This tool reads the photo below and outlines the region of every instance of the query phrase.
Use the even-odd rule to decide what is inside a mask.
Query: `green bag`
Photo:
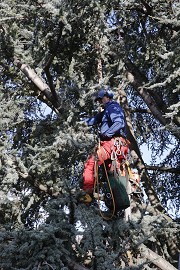
[[[126,177],[123,176],[119,176],[115,177],[114,174],[109,174],[108,176],[114,199],[115,205],[115,210],[118,211],[128,208],[130,205],[130,203],[128,195],[126,191]],[[113,209],[113,202],[109,186],[107,182],[104,184],[106,185],[105,198],[105,203],[107,207],[111,210]]]

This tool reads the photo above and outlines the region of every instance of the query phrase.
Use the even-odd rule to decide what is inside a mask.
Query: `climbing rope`
[[[98,167],[98,163],[96,160],[95,169],[95,177],[94,190],[97,190],[98,198],[97,197],[98,202],[98,206],[99,208],[100,214],[104,220],[111,220],[114,216],[116,208],[115,207],[115,202],[113,192],[111,187],[110,182],[108,175],[106,166],[104,160],[103,163],[104,168],[106,176],[106,177],[110,192],[112,201],[113,203],[113,209],[111,215],[108,217],[103,214],[103,212],[100,207],[100,195],[99,184],[100,186],[99,180]]]
[[[104,163],[104,158],[102,152],[99,152],[100,146],[100,141],[98,147],[97,152],[95,164],[95,174],[94,191],[97,190],[97,197],[99,210],[101,215],[103,219],[107,220],[111,220],[113,217],[115,213],[116,208],[115,205],[115,201],[113,193],[110,182],[108,175],[108,174],[105,162]],[[103,165],[106,177],[106,178],[110,192],[111,200],[112,198],[113,208],[112,212],[110,216],[110,217],[103,215],[103,212],[100,207],[100,194],[99,185],[100,187],[99,179],[98,162],[98,152],[101,156],[103,161]],[[106,151],[103,147],[102,149],[103,149],[105,153],[106,155]]]

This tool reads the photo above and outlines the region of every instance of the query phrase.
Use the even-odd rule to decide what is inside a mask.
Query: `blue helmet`
[[[103,98],[105,96],[110,97],[108,98],[113,98],[114,94],[113,92],[109,90],[101,89],[98,93],[95,99],[95,101],[96,101]]]

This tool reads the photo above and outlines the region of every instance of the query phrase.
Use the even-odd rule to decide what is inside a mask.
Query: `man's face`
[[[110,99],[106,96],[105,96],[99,101],[104,105],[108,102],[109,102]]]

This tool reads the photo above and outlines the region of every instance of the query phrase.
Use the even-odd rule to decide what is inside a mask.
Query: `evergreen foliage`
[[[179,166],[180,162],[179,143],[180,136],[179,97],[179,22],[180,6],[178,1],[111,0],[99,1],[38,0],[30,1],[5,0],[0,3],[0,117],[0,238],[0,269],[4,270],[47,269],[78,270],[133,269],[176,269],[178,264],[179,240]],[[104,85],[109,85],[115,93],[115,97],[121,104],[126,115],[128,138],[131,142],[131,162],[141,175],[145,198],[141,200],[134,199],[132,203],[132,220],[128,222],[116,217],[109,221],[103,220],[95,207],[79,204],[78,199],[84,161],[97,143],[97,130],[83,125],[82,119],[95,113],[98,109],[93,101],[93,95]],[[143,161],[141,150],[144,144],[152,153],[150,165]],[[151,256],[162,256],[152,260]]]

